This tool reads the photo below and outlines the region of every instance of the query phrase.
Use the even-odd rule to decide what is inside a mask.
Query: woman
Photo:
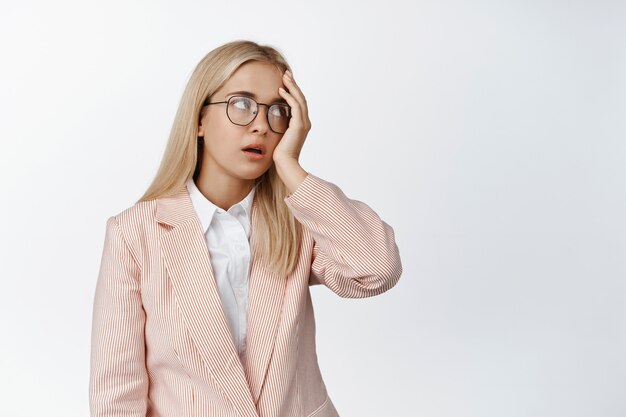
[[[347,198],[337,186],[305,171],[297,160],[310,127],[306,99],[291,75],[288,64],[277,50],[248,41],[235,41],[209,52],[196,67],[184,92],[160,168],[151,186],[135,205],[108,219],[103,254],[94,300],[90,386],[91,417],[284,416],[338,416],[320,374],[315,349],[315,325],[309,285],[324,284],[339,296],[353,298],[375,296],[394,286],[402,270],[393,230],[366,204]]]

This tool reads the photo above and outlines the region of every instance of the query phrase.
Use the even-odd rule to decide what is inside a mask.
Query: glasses
[[[249,97],[241,96],[232,96],[227,101],[215,102],[209,102],[208,98],[203,105],[220,104],[227,103],[226,112],[227,116],[232,123],[236,125],[243,126],[249,125],[257,116],[259,107],[262,105],[268,107],[267,114],[268,123],[272,131],[280,134],[285,133],[288,127],[291,114],[291,108],[285,104],[275,104],[271,105],[260,103]]]

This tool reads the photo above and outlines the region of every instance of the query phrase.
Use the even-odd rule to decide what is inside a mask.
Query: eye
[[[288,118],[290,115],[290,109],[288,106],[282,105],[272,105],[270,109],[271,116],[279,118]]]
[[[231,106],[238,110],[242,110],[246,111],[251,109],[253,106],[252,100],[248,98],[244,97],[236,97],[231,99]]]

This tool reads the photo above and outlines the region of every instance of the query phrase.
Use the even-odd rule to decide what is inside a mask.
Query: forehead
[[[259,100],[263,102],[281,99],[278,93],[278,88],[283,86],[282,79],[282,74],[278,68],[271,64],[260,62],[252,61],[246,63],[239,67],[215,94],[216,96],[225,97],[233,92],[246,91],[251,93]]]

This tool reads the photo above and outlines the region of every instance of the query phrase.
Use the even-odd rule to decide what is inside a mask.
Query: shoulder
[[[107,223],[107,227],[117,227],[123,239],[136,259],[140,259],[144,249],[150,247],[149,242],[154,234],[151,229],[155,223],[155,216],[157,204],[157,199],[136,203],[132,206],[125,209],[109,217]]]
[[[143,227],[154,222],[157,204],[157,199],[152,200],[137,202],[132,206],[127,208],[112,216],[116,221],[121,229],[124,231],[131,231],[136,228]]]
[[[183,186],[172,193],[149,200],[137,202],[133,205],[110,217],[109,221],[115,221],[121,230],[122,234],[129,240],[141,240],[152,239],[158,234],[157,225],[163,223],[167,225],[174,226],[195,216],[195,212],[192,205],[187,189]]]

